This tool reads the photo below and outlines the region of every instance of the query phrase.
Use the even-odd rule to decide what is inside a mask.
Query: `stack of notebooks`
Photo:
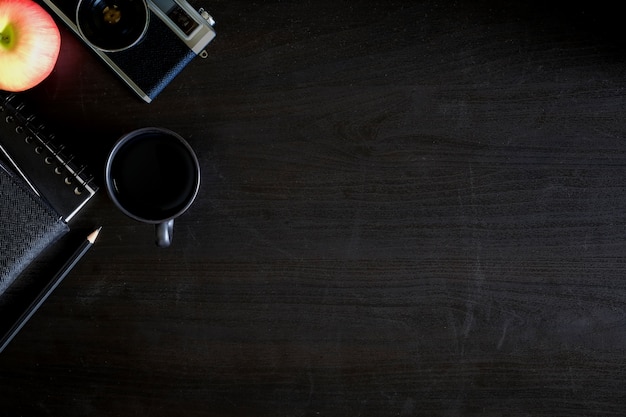
[[[20,95],[0,92],[0,297],[43,252],[70,230],[69,224],[74,217],[96,193],[97,189],[88,173],[85,165],[79,163],[47,127],[28,107]],[[10,332],[0,336],[0,352],[13,336]]]

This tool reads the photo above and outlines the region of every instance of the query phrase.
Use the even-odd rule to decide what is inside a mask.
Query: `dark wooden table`
[[[144,126],[163,126],[181,133],[197,151],[203,171],[200,195],[190,210],[176,221],[173,247],[161,250],[153,244],[153,229],[128,218],[113,207],[103,188],[75,222],[60,251],[66,255],[94,226],[104,227],[95,246],[0,356],[0,416],[605,416],[626,414],[626,49],[617,11],[600,3],[461,1],[340,1],[191,1],[214,14],[218,34],[206,59],[196,59],[149,105],[139,100],[63,26],[63,48],[54,74],[26,95],[88,161],[101,185],[105,154],[122,133]],[[54,263],[40,263],[42,280],[54,271]]]

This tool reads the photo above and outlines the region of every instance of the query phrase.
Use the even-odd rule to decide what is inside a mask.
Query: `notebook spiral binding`
[[[24,179],[34,192],[46,200],[60,215],[63,221],[69,222],[96,192],[98,188],[93,182],[93,176],[87,172],[87,166],[80,163],[58,140],[54,132],[50,131],[44,122],[32,112],[18,94],[0,92],[0,150],[13,169]]]

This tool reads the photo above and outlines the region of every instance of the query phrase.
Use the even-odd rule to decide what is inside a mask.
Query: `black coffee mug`
[[[191,146],[178,134],[170,130],[157,127],[148,127],[133,131],[121,137],[110,151],[106,164],[105,179],[107,191],[114,204],[126,215],[141,222],[155,224],[156,230],[156,244],[161,247],[168,247],[172,242],[174,220],[189,208],[197,195],[200,183],[200,169],[198,160]]]

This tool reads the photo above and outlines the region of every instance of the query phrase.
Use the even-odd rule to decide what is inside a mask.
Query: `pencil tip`
[[[92,244],[94,243],[102,227],[100,227],[87,236],[87,240]]]

